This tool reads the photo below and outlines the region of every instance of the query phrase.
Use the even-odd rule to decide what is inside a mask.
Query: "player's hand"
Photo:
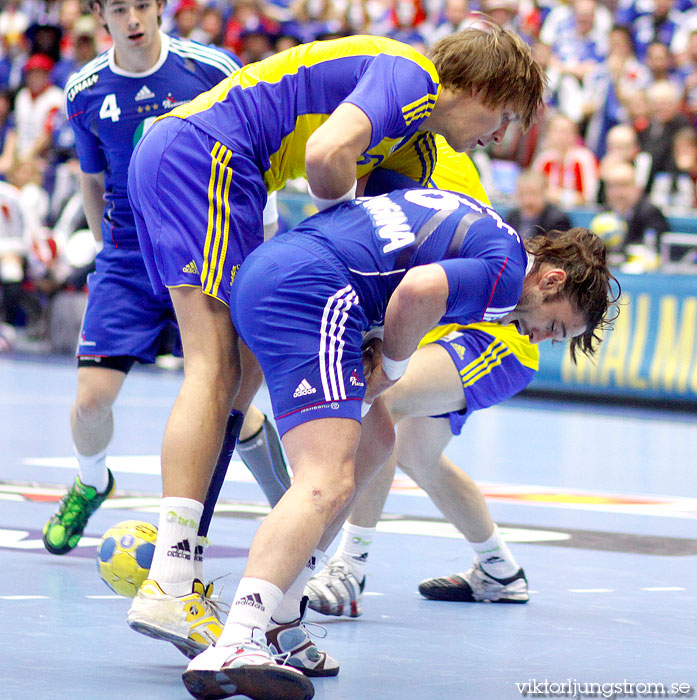
[[[362,353],[362,357],[364,376],[367,382],[374,368],[382,364],[382,339],[375,337],[370,340],[363,348]]]
[[[363,400],[364,404],[371,404],[379,396],[391,386],[396,383],[396,380],[391,380],[383,371],[381,358],[383,356],[380,352],[380,362],[374,365],[370,376],[367,380],[366,388],[366,392]]]

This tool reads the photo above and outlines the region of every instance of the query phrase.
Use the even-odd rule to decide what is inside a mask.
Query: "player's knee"
[[[324,516],[329,523],[340,511],[348,505],[353,498],[355,491],[355,485],[353,477],[348,475],[321,482],[315,481],[310,488],[310,497],[314,511]]]
[[[100,422],[109,416],[110,414],[114,399],[112,397],[97,391],[83,391],[79,392],[74,405],[74,412],[80,421],[88,423]]]

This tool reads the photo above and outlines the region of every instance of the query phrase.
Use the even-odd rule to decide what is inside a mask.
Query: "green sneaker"
[[[58,510],[45,525],[43,533],[43,542],[47,550],[52,554],[61,555],[70,551],[76,547],[82,536],[86,525],[90,517],[111,494],[114,489],[114,479],[111,471],[107,469],[109,479],[107,487],[104,492],[98,493],[94,487],[83,484],[78,476],[70,489],[62,499]]]

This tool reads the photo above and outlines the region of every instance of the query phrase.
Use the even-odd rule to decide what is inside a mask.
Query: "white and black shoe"
[[[486,573],[477,561],[471,569],[465,572],[445,577],[426,579],[419,584],[418,591],[425,597],[432,600],[463,602],[515,603],[520,604],[527,603],[529,599],[527,579],[522,568],[511,577],[503,578],[496,578]]]
[[[339,559],[332,559],[324,569],[312,577],[305,586],[304,594],[309,598],[309,608],[325,615],[336,616],[359,617],[362,613],[362,598],[365,585],[365,576],[360,581],[345,562]]]

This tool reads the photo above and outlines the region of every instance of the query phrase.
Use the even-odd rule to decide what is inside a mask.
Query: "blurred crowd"
[[[697,215],[697,0],[508,0],[168,0],[163,17],[163,30],[169,34],[231,49],[247,64],[302,42],[354,34],[380,34],[411,44],[425,53],[439,38],[477,22],[484,12],[492,20],[519,32],[549,76],[548,110],[527,134],[513,126],[502,143],[474,152],[473,158],[491,198],[509,211],[509,219],[524,232],[569,224],[568,212],[588,206],[601,212],[591,222],[620,264],[642,245],[646,270],[672,215]],[[64,115],[62,90],[69,76],[111,45],[109,35],[76,0],[0,0],[0,322],[23,328],[30,336],[46,337],[51,316],[45,312],[56,295],[66,290],[83,289],[94,253],[79,201],[79,170],[70,129]],[[0,351],[9,336],[7,324],[0,333]]]

